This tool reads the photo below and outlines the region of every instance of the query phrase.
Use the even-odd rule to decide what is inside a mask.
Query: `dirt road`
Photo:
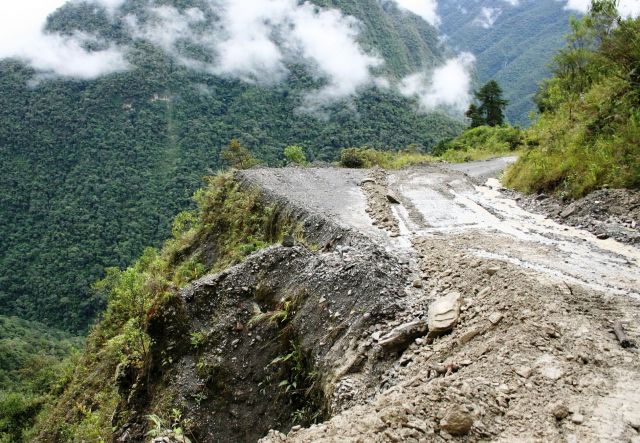
[[[273,431],[263,441],[363,441],[571,441],[640,441],[640,363],[635,348],[622,348],[613,333],[613,321],[620,321],[632,341],[640,342],[640,250],[611,240],[600,240],[590,233],[562,225],[519,208],[514,200],[501,193],[496,174],[513,159],[501,159],[462,165],[422,166],[399,171],[328,169],[251,170],[243,173],[246,179],[291,205],[330,219],[345,229],[364,235],[410,266],[413,273],[402,296],[403,310],[394,320],[379,320],[371,327],[372,337],[363,338],[358,347],[375,349],[381,336],[425,318],[435,300],[461,295],[460,313],[452,332],[434,340],[418,339],[399,355],[373,397],[360,395],[356,386],[366,384],[362,374],[348,374],[336,382],[335,391],[356,399],[332,411],[331,420],[305,429],[294,429],[286,435]]]
[[[640,250],[610,240],[600,240],[588,232],[568,227],[522,209],[513,200],[499,193],[500,183],[494,178],[489,178],[484,185],[477,185],[488,176],[494,176],[515,158],[506,158],[440,167],[427,166],[387,172],[387,190],[397,196],[401,204],[386,205],[398,223],[400,235],[392,237],[374,225],[374,219],[388,217],[387,213],[367,214],[367,198],[360,185],[368,176],[368,171],[333,168],[309,169],[292,168],[275,172],[267,169],[252,170],[245,173],[253,181],[290,202],[338,221],[345,227],[356,230],[370,236],[374,241],[385,242],[399,253],[414,255],[412,244],[416,237],[433,236],[448,239],[465,239],[463,246],[479,257],[503,260],[550,278],[618,294],[640,298]]]

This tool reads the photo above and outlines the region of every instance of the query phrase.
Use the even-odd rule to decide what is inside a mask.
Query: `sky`
[[[320,8],[293,0],[208,0],[222,15],[221,21],[202,30],[202,25],[206,18],[204,11],[194,8],[184,11],[166,6],[154,6],[150,1],[149,12],[155,19],[142,25],[134,15],[125,17],[126,26],[132,37],[148,41],[164,49],[189,68],[255,83],[276,84],[286,79],[288,62],[304,63],[316,78],[326,80],[324,87],[309,91],[305,97],[306,106],[312,110],[355,95],[362,89],[371,86],[394,88],[405,95],[417,97],[423,109],[445,108],[460,113],[470,101],[471,75],[475,61],[472,54],[458,54],[432,70],[413,73],[396,84],[374,73],[384,62],[378,54],[363,49],[359,43],[360,22],[336,10]],[[90,79],[128,69],[126,58],[128,48],[100,44],[103,50],[87,52],[84,48],[86,43],[99,40],[96,36],[77,33],[71,36],[44,33],[43,28],[48,15],[67,2],[81,0],[21,0],[0,3],[0,58],[18,58],[30,64],[40,75]],[[420,16],[436,27],[441,23],[437,13],[438,0],[394,0],[401,7]],[[495,0],[496,7],[483,7],[476,21],[477,26],[491,28],[500,15],[501,8],[517,6],[521,0]],[[209,62],[185,57],[176,49],[187,40],[207,50],[212,56]],[[640,14],[640,0],[621,0],[621,14],[632,15]],[[91,0],[113,14],[127,0]],[[591,0],[557,0],[567,2],[566,8],[585,12]]]

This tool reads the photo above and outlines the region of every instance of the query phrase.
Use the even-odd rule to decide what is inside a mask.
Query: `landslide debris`
[[[462,293],[462,306],[458,323],[452,333],[433,339],[419,338],[407,348],[386,373],[374,396],[318,425],[284,434],[273,431],[260,442],[291,442],[446,441],[459,438],[463,441],[629,441],[638,437],[638,421],[640,417],[640,363],[635,352],[621,347],[612,331],[613,319],[621,319],[637,342],[639,336],[640,304],[636,301],[614,297],[557,282],[541,281],[536,275],[504,262],[480,259],[465,250],[454,236],[448,239],[423,237],[415,240],[415,247],[421,257],[420,266],[425,275],[423,293],[414,303],[414,309],[425,308],[444,294]]]
[[[601,239],[612,238],[620,242],[640,246],[640,191],[624,189],[606,189],[595,191],[580,199],[573,201],[566,201],[543,194],[535,194],[528,197],[509,190],[503,192],[514,197],[520,206],[526,210],[542,214],[559,222],[581,229],[587,230]]]
[[[400,234],[398,221],[390,206],[394,204],[401,204],[395,193],[390,189],[385,170],[379,168],[375,168],[369,173],[368,177],[361,182],[360,185],[367,199],[367,207],[366,211],[373,220],[372,224],[389,232],[392,237],[396,237]]]

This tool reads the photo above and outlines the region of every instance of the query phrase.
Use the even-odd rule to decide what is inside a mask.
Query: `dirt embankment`
[[[423,289],[413,309],[427,309],[434,300],[454,292],[462,295],[460,315],[453,332],[434,339],[419,338],[405,351],[397,355],[395,364],[387,371],[375,396],[321,424],[283,434],[273,432],[262,442],[409,441],[573,441],[636,441],[640,427],[640,363],[635,352],[621,347],[613,331],[613,320],[621,320],[632,337],[639,337],[640,303],[557,282],[541,282],[538,277],[517,267],[500,261],[479,259],[465,251],[471,238],[455,236],[447,242],[432,238],[417,238],[414,244],[420,255]]]
[[[622,347],[613,330],[614,322],[624,329],[631,343],[640,343],[640,256],[635,249],[610,240],[600,240],[585,231],[569,228],[522,209],[509,197],[465,174],[486,174],[491,161],[456,172],[432,166],[393,172],[336,169],[249,170],[238,175],[246,186],[258,186],[267,198],[290,211],[301,224],[305,242],[292,247],[276,246],[250,256],[245,262],[220,274],[205,277],[183,291],[177,314],[156,327],[156,341],[172,361],[153,382],[158,402],[171,397],[172,404],[150,404],[138,410],[126,432],[142,432],[146,415],[158,409],[180,408],[196,442],[231,441],[293,442],[448,441],[637,441],[640,437],[640,366],[636,347]],[[181,338],[162,334],[175,322],[185,331]]]
[[[596,191],[579,200],[568,202],[542,194],[527,196],[520,195],[512,191],[504,191],[515,199],[519,205],[527,210],[542,214],[564,224],[589,231],[601,239],[612,238],[620,242],[640,246],[640,191],[620,189],[613,190],[602,190]]]

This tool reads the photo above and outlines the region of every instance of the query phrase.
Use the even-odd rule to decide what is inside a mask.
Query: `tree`
[[[471,120],[470,128],[473,128],[485,125],[485,120],[480,110],[476,104],[472,103],[469,108],[465,114],[465,116]]]
[[[478,91],[475,94],[476,99],[481,103],[478,109],[480,115],[483,119],[485,124],[489,126],[499,126],[504,124],[504,110],[509,101],[502,98],[502,90],[499,85],[495,80],[491,80]]]
[[[238,169],[247,169],[258,164],[258,162],[248,149],[242,146],[238,139],[232,139],[227,147],[221,151],[220,156],[223,161],[230,167]]]
[[[305,165],[307,162],[306,156],[302,147],[295,145],[285,147],[284,151],[284,155],[287,160],[291,163],[293,163],[301,165]]]

